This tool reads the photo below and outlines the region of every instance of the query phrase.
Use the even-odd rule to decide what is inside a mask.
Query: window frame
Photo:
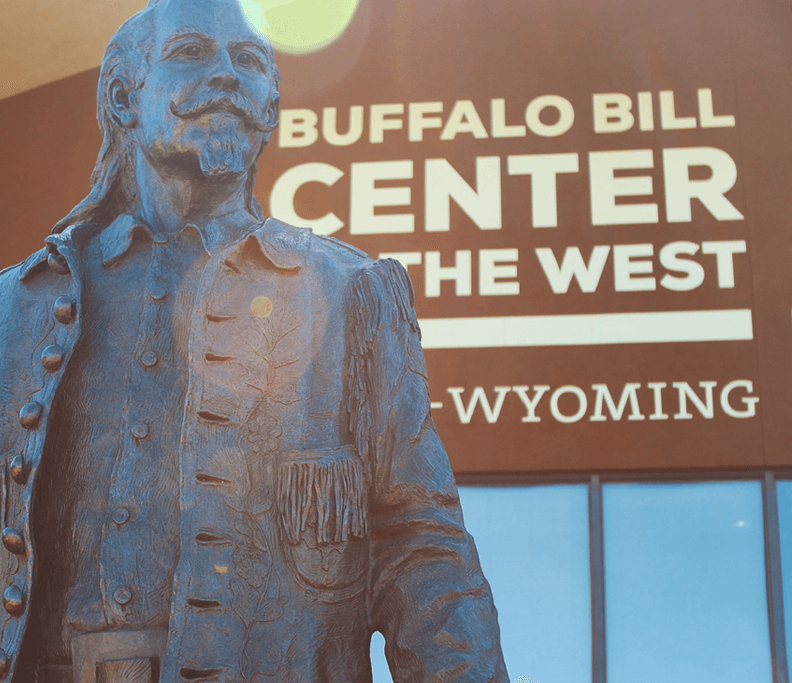
[[[592,683],[607,683],[607,676],[603,502],[602,485],[614,483],[640,483],[663,484],[741,481],[757,481],[761,483],[764,530],[765,571],[773,683],[790,683],[785,631],[777,480],[792,480],[792,468],[774,468],[719,471],[695,470],[678,472],[656,471],[591,472],[569,473],[457,473],[457,486],[497,487],[512,486],[519,487],[570,484],[587,484],[589,501],[589,527],[592,629]]]

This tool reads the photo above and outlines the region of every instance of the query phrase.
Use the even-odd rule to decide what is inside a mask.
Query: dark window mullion
[[[777,492],[775,476],[772,472],[766,472],[763,483],[763,491],[767,585],[768,608],[770,624],[771,644],[771,653],[773,665],[773,683],[789,683],[785,633],[780,541]]]
[[[592,683],[606,683],[605,602],[603,521],[602,500],[602,486],[599,476],[593,475],[589,484],[589,521],[590,543],[591,591],[592,619]]]

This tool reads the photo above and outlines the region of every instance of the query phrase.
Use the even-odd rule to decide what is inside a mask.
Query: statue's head
[[[136,197],[135,164],[148,163],[165,173],[196,174],[220,183],[244,177],[248,207],[252,214],[263,218],[263,211],[253,196],[257,160],[279,122],[279,76],[271,45],[262,32],[249,21],[239,0],[151,0],[146,8],[123,24],[106,48],[98,85],[98,119],[103,138],[102,145],[92,177],[90,194],[53,228],[57,232],[71,224],[81,222],[108,222],[131,207]]]

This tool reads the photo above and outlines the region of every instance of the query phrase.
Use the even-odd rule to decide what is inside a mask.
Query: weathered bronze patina
[[[278,121],[279,78],[271,47],[248,22],[237,0],[156,0],[125,24],[107,47],[97,92],[103,143],[87,197],[55,227],[44,249],[0,275],[0,389],[2,393],[2,542],[0,561],[4,608],[0,676],[8,680],[64,683],[178,681],[353,683],[370,682],[369,643],[373,630],[382,631],[395,682],[506,682],[492,597],[463,522],[452,474],[431,420],[426,375],[408,276],[395,261],[373,261],[351,247],[268,218],[253,196],[255,165]]]

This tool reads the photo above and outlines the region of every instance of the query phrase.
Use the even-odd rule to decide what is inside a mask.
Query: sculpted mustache
[[[242,117],[249,126],[266,133],[270,129],[254,109],[247,99],[237,94],[214,95],[210,94],[199,94],[179,106],[174,102],[170,102],[170,111],[179,118],[194,118],[206,113],[216,111],[226,111]]]

